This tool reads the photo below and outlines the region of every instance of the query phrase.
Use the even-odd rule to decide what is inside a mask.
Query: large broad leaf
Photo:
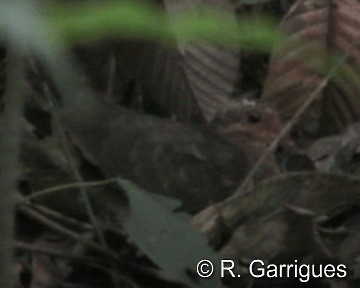
[[[236,79],[239,69],[239,58],[238,51],[229,48],[217,46],[206,43],[194,45],[186,44],[180,42],[178,47],[183,58],[183,67],[191,88],[207,120],[211,121],[217,112],[227,105],[233,92]],[[185,11],[196,11],[200,8],[209,7],[215,8],[225,13],[227,20],[230,19],[235,22],[235,17],[233,7],[230,1],[212,0],[201,0],[197,1],[189,0],[180,1],[174,0],[164,0],[165,7],[170,17],[176,17],[177,13]]]
[[[280,259],[286,263],[292,259],[301,259],[309,255],[316,259],[341,260],[340,263],[353,264],[359,253],[359,247],[358,236],[348,232],[343,239],[339,239],[338,231],[333,228],[329,229],[328,233],[323,233],[320,223],[332,221],[345,228],[347,232],[356,231],[356,220],[352,214],[348,213],[354,207],[358,207],[360,203],[360,180],[340,174],[302,173],[286,174],[269,180],[258,185],[246,194],[239,197],[226,205],[222,213],[223,218],[228,225],[235,228],[231,239],[221,252],[224,257],[231,254],[243,259],[260,259],[264,261]],[[346,244],[350,245],[346,250]],[[342,218],[341,223],[338,218]]]
[[[279,49],[272,57],[268,74],[263,93],[263,97],[277,108],[286,120],[290,119],[294,113],[302,104],[329,71],[329,59],[343,58],[336,74],[321,92],[317,100],[304,115],[301,125],[305,131],[312,134],[337,132],[350,123],[360,119],[360,91],[359,87],[360,79],[359,75],[360,63],[359,34],[360,30],[360,3],[355,0],[336,0],[332,1],[322,0],[300,0],[294,4],[280,25],[280,30],[292,40],[290,44]]]
[[[125,69],[129,69],[132,76],[138,81],[146,98],[150,99],[160,106],[166,112],[176,115],[179,120],[183,122],[194,123],[204,123],[205,119],[198,103],[191,88],[190,84],[183,68],[183,60],[179,52],[169,47],[165,47],[158,43],[144,41],[136,43],[122,43],[119,55],[121,61],[121,65],[124,65]],[[123,71],[127,74],[129,71]]]
[[[186,274],[186,270],[194,271],[199,261],[203,259],[214,259],[214,252],[208,245],[204,237],[197,231],[192,228],[184,221],[184,217],[182,217],[173,213],[174,206],[179,206],[181,203],[174,200],[163,198],[161,200],[127,181],[123,180],[118,180],[119,184],[124,188],[127,193],[130,203],[131,214],[128,220],[125,224],[125,228],[131,240],[156,264],[175,280],[193,287],[196,287]],[[206,281],[206,287],[221,287],[220,277],[212,277]]]
[[[330,217],[340,214],[354,206],[360,204],[360,180],[341,174],[331,174],[307,172],[301,172],[299,173],[292,173],[280,176],[264,181],[255,187],[245,195],[234,199],[226,205],[222,212],[226,222],[231,226],[246,220],[250,217],[261,217],[273,213],[278,209],[282,207],[293,206],[313,211],[316,215],[326,215]]]
[[[216,113],[230,102],[239,69],[239,57],[237,49],[222,47],[218,45],[207,43],[197,44],[183,43],[181,39],[177,39],[175,47],[166,47],[159,43],[151,43],[125,44],[122,56],[127,62],[126,67],[133,67],[135,74],[144,88],[144,92],[167,111],[175,115],[181,120],[191,122],[200,122],[204,120],[211,121]],[[202,14],[198,11],[202,8],[216,8],[224,13],[227,21],[235,26],[235,19],[232,5],[227,1],[211,0],[191,1],[163,0],[169,23],[179,22],[178,15],[192,15],[194,22],[192,29],[196,31],[196,18]]]

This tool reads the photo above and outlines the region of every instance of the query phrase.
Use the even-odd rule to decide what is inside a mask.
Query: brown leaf
[[[360,25],[359,21],[360,15],[360,2],[353,0],[342,1],[338,0],[331,1],[323,0],[299,0],[293,6],[282,22],[279,29],[290,38],[293,42],[274,53],[272,57],[263,93],[263,97],[278,109],[284,119],[289,120],[324,77],[323,72],[317,68],[329,67],[328,56],[346,56],[348,60],[341,64],[336,75],[321,92],[320,96],[304,115],[300,125],[305,132],[315,135],[319,133],[333,133],[341,130],[348,124],[360,119],[360,95],[357,85],[360,80],[358,72],[360,67],[360,49],[358,48]]]
[[[183,58],[183,64],[184,70],[193,92],[207,120],[211,121],[220,109],[229,104],[239,70],[239,56],[236,50],[207,43],[199,44],[193,44],[179,43],[179,50]],[[195,11],[200,8],[211,7],[227,13],[227,17],[235,21],[235,15],[233,7],[230,1],[212,0],[202,0],[198,1],[186,0],[182,1],[174,0],[164,0],[165,7],[170,17],[174,17],[177,13],[185,11]]]
[[[299,172],[282,175],[262,182],[246,194],[235,198],[224,207],[222,212],[224,219],[229,226],[235,225],[251,217],[262,217],[271,213],[282,207],[293,206],[311,211],[318,215],[326,215],[330,217],[340,214],[354,206],[360,204],[360,196],[358,192],[360,187],[360,180],[340,174],[331,174],[308,172]]]
[[[324,247],[319,245],[317,227],[314,218],[314,214],[306,210],[293,207],[284,207],[273,213],[268,215],[260,219],[255,219],[251,218],[245,223],[235,230],[230,241],[220,252],[223,258],[236,256],[243,261],[250,262],[254,259],[260,259],[266,262],[275,261],[280,258],[283,262],[287,263],[296,259],[300,260],[313,253],[323,256]]]
[[[334,162],[334,157],[336,153],[341,147],[341,136],[337,135],[335,136],[331,136],[322,138],[314,142],[311,146],[307,148],[305,152],[314,163],[318,171],[323,172],[329,172]]]
[[[331,171],[337,172],[339,173],[343,173],[355,176],[360,176],[360,163],[359,159],[360,153],[360,123],[355,123],[347,128],[342,137],[342,144],[340,148],[336,153],[334,157],[334,163],[332,167],[331,166]]]
[[[61,286],[65,284],[66,279],[70,274],[73,270],[73,266],[68,259],[61,259],[55,258],[50,255],[44,254],[38,254],[34,253],[32,257],[31,269],[33,274],[31,288],[50,287]],[[47,249],[53,249],[59,251],[68,251],[70,255],[75,252],[76,245],[72,241],[64,239],[48,232],[41,236],[35,241],[35,245]]]
[[[349,266],[349,268],[356,262],[356,258],[360,257],[360,235],[359,231],[350,230],[345,227],[341,227],[341,228],[333,230],[326,230],[324,229],[320,230],[320,235],[323,242],[328,251],[332,258],[337,259],[341,262]]]
[[[127,69],[131,69],[133,74],[140,82],[144,89],[144,93],[157,103],[165,110],[175,115],[181,120],[188,122],[196,122],[211,121],[216,113],[231,101],[231,96],[235,88],[235,82],[239,72],[239,54],[233,49],[222,47],[207,43],[195,44],[182,43],[178,41],[176,47],[167,47],[162,44],[145,42],[139,43],[124,43],[120,55],[121,59],[125,60]],[[164,0],[164,5],[169,18],[174,17],[179,12],[186,10],[196,12],[200,7],[211,6],[224,10],[235,20],[233,6],[227,1],[212,0],[194,1],[182,1]]]
[[[349,126],[342,134],[323,138],[313,143],[306,151],[307,155],[313,160],[318,170],[324,172],[334,172],[347,174],[357,176],[360,172],[359,154],[360,152],[360,123],[356,123]]]
[[[194,95],[182,65],[182,59],[180,53],[170,47],[166,47],[159,43],[139,42],[137,43],[125,43],[121,45],[121,53],[119,53],[120,58],[125,68],[131,71],[124,71],[131,74],[139,83],[146,98],[150,99],[160,106],[161,109],[176,116],[181,122],[196,123],[204,123],[205,119]]]
[[[346,226],[350,232],[338,241],[334,241],[338,235],[333,233],[331,238],[320,231],[320,221],[324,219],[332,219],[347,212],[353,207],[360,203],[359,190],[360,181],[343,175],[311,173],[294,173],[271,179],[260,184],[246,194],[225,203],[221,213],[224,221],[229,227],[233,227],[234,232],[232,238],[222,250],[223,256],[229,257],[229,253],[243,260],[260,258],[265,261],[280,259],[302,259],[306,256],[311,256],[313,260],[322,261],[343,261],[353,264],[359,252],[358,237],[358,231],[348,222]]]
[[[254,259],[261,259],[267,262],[278,254],[284,244],[286,230],[288,228],[281,214],[278,213],[266,219],[251,219],[235,230],[229,242],[224,246],[220,252],[220,254],[224,259],[229,258],[233,258],[235,257],[245,262],[250,262]]]

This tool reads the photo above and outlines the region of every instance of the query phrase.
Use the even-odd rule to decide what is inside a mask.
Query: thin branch
[[[59,119],[56,112],[55,108],[52,113],[55,125],[66,156],[68,160],[69,165],[74,175],[76,180],[79,182],[83,181],[83,179],[72,156],[72,154],[68,138],[64,130],[58,120]],[[80,195],[85,207],[88,216],[90,221],[94,228],[94,230],[102,246],[107,248],[107,244],[104,235],[103,230],[94,212],[92,205],[85,188],[80,186]]]
[[[132,269],[139,272],[143,273],[147,275],[155,277],[161,275],[161,272],[156,270],[149,267],[143,267],[136,263],[135,263],[120,259],[118,254],[111,251],[112,250],[107,249],[100,245],[87,240],[80,234],[71,230],[56,222],[50,219],[29,207],[22,206],[18,208],[19,213],[20,212],[48,228],[53,231],[58,233],[68,238],[76,241],[92,249],[102,255],[114,261],[124,269]]]
[[[104,180],[83,182],[85,181],[70,183],[69,183],[43,189],[36,192],[28,196],[24,196],[19,199],[19,203],[26,201],[27,202],[43,196],[62,191],[69,190],[75,188],[82,188],[91,187],[104,186],[109,184],[116,183],[119,179],[119,177],[115,177],[113,178],[109,178]]]
[[[31,208],[40,212],[49,217],[67,225],[71,225],[73,227],[77,227],[77,228],[85,231],[89,231],[93,230],[93,228],[89,223],[80,221],[74,218],[67,216],[64,215],[57,211],[44,206],[39,204],[30,203],[29,201],[24,200],[24,196],[17,192],[16,197],[17,205],[26,205]]]
[[[95,243],[85,240],[81,235],[54,221],[34,210],[29,207],[23,206],[18,207],[18,211],[52,230],[79,242],[105,255],[112,257],[112,258],[117,257],[116,254],[112,253],[105,248]]]
[[[345,55],[329,72],[325,78],[321,81],[302,105],[296,112],[293,117],[289,120],[283,129],[276,138],[258,160],[253,167],[232,197],[228,198],[224,203],[226,203],[236,197],[244,194],[249,184],[252,180],[256,173],[263,164],[267,157],[272,153],[273,153],[285,136],[288,135],[294,126],[299,120],[304,113],[315,100],[321,95],[321,91],[326,87],[330,79],[334,76],[337,71],[339,67],[346,59],[349,55]]]
[[[64,151],[66,157],[70,168],[77,182],[82,182],[83,180],[81,173],[79,171],[73,156],[68,138],[59,120],[58,112],[55,105],[48,85],[45,80],[43,83],[43,89],[47,98],[50,107],[50,111],[53,118],[54,127]],[[107,247],[107,244],[104,235],[103,230],[95,214],[90,200],[84,187],[80,186],[80,195],[85,207],[86,212],[97,236],[102,246]],[[37,68],[36,64],[32,57],[28,57],[29,61],[33,69],[37,72],[39,72]]]

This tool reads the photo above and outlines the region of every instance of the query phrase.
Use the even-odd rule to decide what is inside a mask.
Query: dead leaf
[[[333,164],[334,160],[334,156],[336,152],[340,149],[341,145],[341,136],[337,135],[335,136],[331,136],[322,138],[316,141],[309,147],[304,151],[314,163],[318,171],[323,172],[329,172]]]
[[[65,281],[73,270],[73,267],[71,263],[68,259],[59,259],[55,258],[50,255],[42,254],[33,254],[31,264],[32,275],[31,288],[52,287],[60,286],[65,284]],[[51,233],[46,233],[35,241],[35,245],[48,249],[53,249],[59,251],[69,251],[70,256],[72,252],[76,246],[74,242],[72,241],[61,238],[61,237]]]
[[[298,172],[279,176],[263,181],[244,195],[240,196],[225,204],[222,213],[225,222],[228,226],[232,227],[250,218],[262,217],[271,213],[282,207],[292,206],[309,210],[319,216],[325,215],[329,217],[332,217],[346,211],[356,205],[360,204],[360,195],[358,192],[360,188],[360,180],[341,174],[331,174],[308,172]]]
[[[179,52],[170,47],[166,47],[158,43],[141,42],[133,43],[127,43],[121,44],[121,51],[118,55],[122,65],[131,71],[125,71],[137,80],[145,97],[159,105],[161,109],[168,113],[175,115],[180,121],[191,123],[204,123],[205,119],[194,95],[182,65],[183,61]]]
[[[359,175],[360,169],[359,157],[360,151],[360,123],[356,123],[349,126],[345,131],[345,132],[339,135],[322,138],[313,143],[305,152],[312,160],[315,164],[318,171],[327,172],[343,173],[355,176]]]
[[[292,262],[296,260],[300,261],[309,256],[316,256],[316,260],[323,259],[327,256],[323,244],[317,239],[319,238],[314,214],[310,211],[294,207],[282,207],[273,213],[261,218],[251,218],[245,223],[235,230],[230,241],[220,252],[221,257],[235,257],[243,262],[250,262],[255,259],[260,259],[267,263],[271,262],[288,263]]]
[[[360,119],[360,96],[358,84],[360,80],[358,72],[360,68],[359,30],[360,2],[353,0],[342,1],[338,0],[331,1],[323,0],[298,0],[285,17],[280,26],[280,31],[290,37],[291,42],[283,47],[273,54],[262,97],[277,108],[284,120],[289,120],[323,78],[328,71],[323,69],[329,66],[328,60],[330,56],[347,57],[346,63],[341,64],[336,75],[321,92],[320,96],[306,112],[299,124],[304,131],[312,135],[335,133],[340,131],[349,124]]]
[[[217,112],[223,107],[229,104],[239,72],[239,52],[232,48],[218,46],[208,43],[196,44],[180,43],[179,44],[179,50],[183,58],[183,64],[184,70],[193,92],[207,120],[211,122]],[[227,19],[232,19],[235,23],[235,12],[232,4],[227,0],[200,0],[196,1],[190,0],[179,1],[175,0],[164,0],[164,4],[169,18],[176,17],[177,13],[187,11],[196,12],[203,8],[213,8],[226,13]]]
[[[119,55],[142,85],[144,89],[144,93],[161,106],[164,110],[173,114],[183,121],[202,123],[205,119],[210,122],[218,111],[229,103],[235,88],[235,84],[239,71],[239,52],[232,48],[217,46],[209,43],[195,44],[183,43],[178,40],[176,47],[167,47],[159,43],[140,42],[134,43],[123,43]],[[182,1],[164,0],[164,6],[169,18],[176,17],[177,13],[183,11],[190,11],[196,13],[200,8],[209,7],[214,7],[227,13],[227,19],[236,19],[233,7],[228,0],[223,1],[217,0],[208,0],[194,1],[186,0]]]

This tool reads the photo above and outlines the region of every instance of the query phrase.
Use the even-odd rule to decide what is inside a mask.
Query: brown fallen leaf
[[[346,234],[339,234],[336,228],[324,230],[322,225],[349,211],[360,203],[359,189],[360,185],[359,179],[349,177],[344,175],[312,173],[307,172],[288,174],[264,181],[256,186],[245,194],[218,204],[210,213],[200,213],[194,217],[192,223],[212,240],[216,240],[213,232],[223,231],[222,226],[232,231],[232,237],[221,249],[221,256],[238,260],[242,263],[260,258],[266,262],[287,263],[295,259],[319,263],[341,263],[345,261],[350,271],[357,261],[359,252],[357,223],[358,218],[349,218],[341,224],[346,228]],[[207,215],[211,220],[210,226],[205,219]]]
[[[344,224],[346,225],[336,229],[324,229],[320,230],[320,236],[322,240],[324,245],[327,249],[330,257],[334,259],[338,259],[339,262],[347,265],[351,270],[360,255],[360,247],[359,243],[360,239],[360,235],[359,231],[355,231],[346,227],[348,225]]]
[[[339,65],[337,73],[321,92],[318,98],[308,110],[302,118],[299,125],[302,130],[311,135],[335,133],[340,131],[349,124],[360,119],[360,97],[358,84],[360,79],[358,75],[360,67],[359,31],[360,3],[354,0],[343,1],[339,0],[329,1],[325,0],[299,0],[293,6],[283,20],[279,28],[292,41],[273,53],[262,97],[278,110],[283,119],[289,120],[307,98],[328,71],[325,67],[329,67],[329,57],[347,57],[345,62]]]
[[[343,133],[341,146],[334,156],[334,162],[332,168],[331,166],[331,171],[337,172],[339,173],[343,173],[354,176],[359,176],[360,174],[360,124],[356,122],[356,124],[349,126],[347,130]]]
[[[341,147],[341,138],[339,135],[331,136],[322,138],[316,141],[309,147],[304,151],[314,163],[317,170],[321,172],[329,172],[332,166],[334,161],[334,157],[336,153]]]
[[[355,176],[360,174],[360,169],[359,157],[360,149],[360,123],[356,123],[349,126],[343,133],[339,135],[322,138],[313,143],[310,147],[305,150],[305,152],[314,162],[318,171],[343,173]]]
[[[307,172],[296,172],[282,175],[263,181],[243,196],[232,199],[225,204],[222,210],[222,215],[226,223],[231,227],[235,226],[250,217],[262,217],[271,213],[282,207],[293,206],[312,211],[318,216],[325,215],[332,217],[350,209],[355,205],[360,203],[360,195],[358,192],[360,188],[360,181],[356,178],[341,174],[334,174]]]
[[[314,214],[306,210],[293,207],[282,207],[273,213],[261,218],[251,218],[246,222],[234,231],[231,239],[219,253],[224,258],[237,256],[241,262],[250,262],[254,259],[260,259],[265,262],[276,262],[277,258],[282,263],[289,263],[295,260],[300,261],[309,255],[324,258],[325,248],[319,245],[317,226],[314,220]]]
[[[31,271],[33,276],[31,280],[31,288],[35,288],[57,286],[65,285],[67,279],[73,270],[73,266],[69,259],[61,259],[52,257],[51,255],[34,253],[31,258]],[[47,232],[39,237],[34,243],[36,245],[45,249],[51,249],[59,251],[69,251],[69,255],[75,252],[76,247],[76,243],[73,241],[65,239],[57,235]]]

